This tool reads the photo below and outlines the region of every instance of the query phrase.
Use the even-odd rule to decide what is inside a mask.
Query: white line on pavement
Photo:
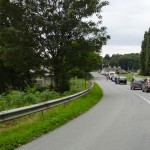
[[[139,94],[136,93],[130,90],[123,87],[119,86],[120,88],[124,88],[123,89],[128,91],[138,96],[144,100],[149,104],[150,104],[150,101],[145,98]]]

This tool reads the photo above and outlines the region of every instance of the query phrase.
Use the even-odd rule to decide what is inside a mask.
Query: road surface
[[[115,85],[115,83],[106,80],[106,78],[98,73],[92,73],[95,77],[95,81],[102,87],[104,94],[103,99],[95,106],[86,113],[71,121],[65,125],[35,140],[30,143],[18,148],[18,150],[150,150],[150,93],[144,93],[140,90],[130,90],[129,85]]]

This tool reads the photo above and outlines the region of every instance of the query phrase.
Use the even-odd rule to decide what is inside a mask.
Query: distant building
[[[121,67],[112,67],[114,68],[109,67],[105,67],[101,70],[101,74],[105,74],[103,75],[107,74],[109,74],[107,73],[111,71],[116,73],[117,74],[123,74],[128,73],[126,71],[121,69]]]

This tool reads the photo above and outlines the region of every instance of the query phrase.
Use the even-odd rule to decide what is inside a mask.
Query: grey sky
[[[111,37],[106,46],[104,46],[102,50],[102,54],[103,56],[106,54],[110,54],[110,55],[119,53],[120,54],[141,52],[141,43],[143,39],[144,33],[144,32],[148,30],[150,26],[150,0],[107,0],[111,3],[107,6],[103,7],[102,13],[103,19],[102,18],[103,24],[103,25],[107,27],[108,29],[107,28],[108,33]]]

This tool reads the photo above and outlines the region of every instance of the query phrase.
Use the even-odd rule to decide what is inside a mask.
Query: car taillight
[[[150,84],[150,80],[147,80],[147,83]]]

